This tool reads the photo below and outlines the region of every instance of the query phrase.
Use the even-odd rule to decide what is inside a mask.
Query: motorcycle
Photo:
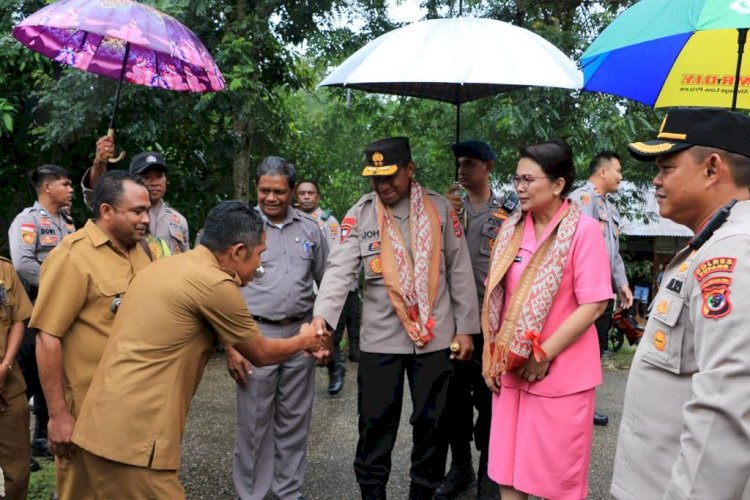
[[[628,309],[619,309],[614,312],[612,316],[612,325],[609,331],[608,338],[612,345],[612,351],[618,351],[623,345],[626,338],[630,345],[637,345],[644,333],[644,327],[640,326],[633,316],[633,308]]]

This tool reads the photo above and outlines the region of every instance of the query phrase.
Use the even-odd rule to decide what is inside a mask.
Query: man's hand
[[[226,346],[225,351],[227,366],[230,375],[240,386],[245,387],[247,384],[247,376],[252,373],[252,366],[248,360],[234,348]]]
[[[450,356],[451,359],[456,359],[462,361],[467,361],[471,359],[474,350],[474,346],[472,336],[467,334],[456,334],[451,345],[458,344],[459,347],[458,351],[453,351]]]
[[[331,352],[333,352],[332,337],[325,322],[322,317],[316,316],[311,323],[304,323],[300,328],[299,335],[305,336],[307,345],[305,351],[316,358],[316,364],[323,366],[328,363]]]
[[[114,138],[109,136],[110,135],[106,135],[99,138],[96,143],[96,153],[94,162],[95,166],[101,164],[105,166],[109,159],[114,156],[114,149],[115,147]]]
[[[624,309],[629,309],[633,304],[633,294],[631,290],[628,285],[624,285],[619,288],[618,292],[620,300],[621,307]]]
[[[463,208],[462,201],[460,196],[460,192],[461,186],[456,183],[454,183],[449,190],[444,196],[448,200],[455,211],[458,212]]]
[[[517,371],[518,375],[522,378],[530,382],[534,382],[541,381],[546,376],[550,363],[549,361],[545,361],[537,362],[532,352],[527,360]]]
[[[75,418],[67,411],[58,415],[50,415],[48,423],[48,445],[50,452],[60,458],[71,459],[75,452],[75,446],[71,441],[72,436],[75,424]]]

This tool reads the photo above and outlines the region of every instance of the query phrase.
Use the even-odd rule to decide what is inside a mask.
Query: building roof
[[[668,237],[693,237],[693,232],[687,227],[660,216],[654,192],[650,190],[645,190],[631,183],[623,181],[621,189],[624,193],[629,193],[632,201],[632,191],[638,191],[643,201],[634,206],[629,206],[627,211],[622,212],[623,225],[622,233],[629,236],[638,237],[653,237],[657,236]]]

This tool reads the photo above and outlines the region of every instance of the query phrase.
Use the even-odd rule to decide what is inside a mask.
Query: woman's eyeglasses
[[[520,187],[525,188],[529,186],[533,181],[540,179],[548,178],[545,176],[536,176],[529,174],[524,174],[522,175],[512,175],[511,179],[515,187]]]

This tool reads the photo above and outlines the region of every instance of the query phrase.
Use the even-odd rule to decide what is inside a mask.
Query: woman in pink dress
[[[593,323],[604,310],[612,292],[608,257],[601,229],[596,221],[581,213],[578,205],[566,199],[575,175],[570,147],[560,139],[521,148],[514,182],[521,205],[502,226],[494,246],[482,316],[485,345],[483,356],[483,370],[487,384],[494,394],[493,401],[488,473],[500,486],[503,500],[527,499],[529,494],[553,500],[580,500],[588,494],[588,471],[593,430],[594,390],[602,381],[597,334]]]

